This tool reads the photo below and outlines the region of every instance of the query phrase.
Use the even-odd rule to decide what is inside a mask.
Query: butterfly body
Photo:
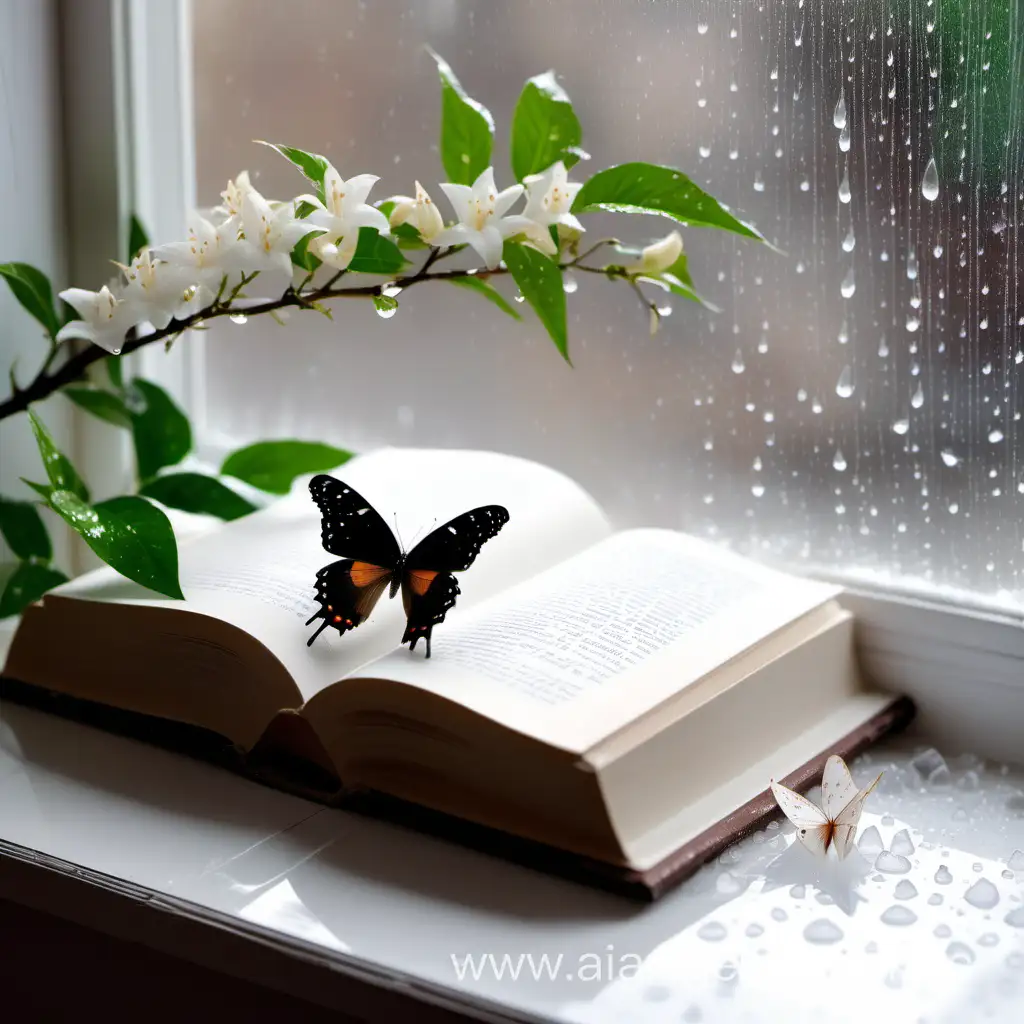
[[[881,773],[866,787],[859,792],[844,761],[837,755],[832,755],[826,763],[822,779],[822,808],[818,807],[805,797],[772,780],[771,789],[776,801],[786,816],[796,827],[797,840],[814,853],[824,856],[833,845],[840,859],[844,859],[851,849],[866,798],[881,779]]]
[[[307,621],[323,620],[308,642],[310,646],[319,634],[330,625],[342,635],[364,622],[386,589],[393,600],[401,589],[407,622],[401,643],[410,643],[411,650],[422,637],[429,658],[432,627],[441,622],[461,591],[452,573],[470,568],[484,542],[494,537],[509,520],[508,510],[499,505],[485,506],[469,511],[433,531],[409,552],[404,552],[387,524],[360,494],[337,479],[321,473],[310,482],[311,495],[322,513],[321,540],[327,552],[345,557],[322,568],[316,576],[316,599],[321,608]]]

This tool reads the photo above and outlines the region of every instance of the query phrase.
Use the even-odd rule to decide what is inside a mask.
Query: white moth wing
[[[837,755],[832,755],[827,759],[822,778],[822,806],[828,820],[837,821],[840,814],[857,797],[857,787],[845,762]]]
[[[834,843],[839,858],[844,859],[852,846],[866,798],[877,784],[881,777],[880,772],[873,782],[858,793],[847,805],[835,820]]]
[[[772,781],[771,788],[774,798],[785,815],[795,826],[797,839],[806,847],[817,855],[824,855],[831,830],[829,820],[823,811],[803,796],[788,788]]]

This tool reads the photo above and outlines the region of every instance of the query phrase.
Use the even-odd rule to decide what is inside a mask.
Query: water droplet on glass
[[[1020,850],[1014,850],[1007,862],[1008,868],[1013,871],[1020,871],[1024,872],[1024,851]]]
[[[711,152],[711,148],[710,147],[702,145],[698,147],[698,151],[701,158],[706,159],[710,156]]]
[[[978,945],[984,947],[989,948],[997,946],[1000,940],[998,935],[992,932],[988,932],[981,935],[978,940]]]
[[[578,289],[578,282],[574,274],[570,271],[565,271],[563,275],[563,289],[566,294],[574,294]]]
[[[855,275],[855,269],[851,266],[846,275],[840,287],[841,295],[845,298],[849,298],[853,296],[856,290]]]
[[[739,976],[738,967],[731,961],[725,961],[719,969],[718,974],[719,981],[730,985],[736,983]]]
[[[763,192],[765,188],[765,184],[760,175],[760,172],[756,172],[754,177],[753,186],[755,192]]]
[[[845,127],[847,122],[847,112],[845,99],[845,95],[842,91],[835,107],[833,120],[836,128],[841,129]]]
[[[764,928],[762,925],[756,922],[752,922],[745,928],[745,934],[747,937],[754,938],[758,937],[763,934]]]
[[[698,34],[703,35],[707,33],[709,26],[707,22],[698,22],[697,28]]]
[[[915,409],[921,408],[924,404],[925,398],[921,382],[919,381],[916,391],[913,394],[910,401],[911,406]]]
[[[704,923],[699,929],[697,933],[698,937],[706,941],[721,941],[727,936],[727,930],[725,926],[719,922],[713,921]]]
[[[893,432],[901,436],[907,434],[909,427],[909,419],[899,419],[892,424],[892,428]]]
[[[743,358],[742,350],[737,349],[731,365],[732,371],[736,374],[742,374],[745,369],[745,364]]]
[[[975,962],[975,955],[972,949],[963,942],[953,941],[948,946],[946,950],[947,957],[955,963],[960,964],[971,964]]]
[[[917,331],[920,325],[920,317],[915,313],[911,313],[907,315],[906,324],[906,328],[908,332],[913,333]]]
[[[850,185],[848,167],[845,167],[843,177],[839,187],[838,195],[840,202],[846,204],[850,203],[852,195]]]
[[[911,868],[910,861],[904,856],[883,850],[876,858],[875,863],[875,868],[880,871],[892,874],[903,874],[909,872]]]
[[[857,843],[858,848],[862,854],[869,858],[874,856],[881,852],[884,848],[881,836],[876,826],[872,825],[865,829]]]
[[[765,486],[762,484],[754,484],[751,488],[751,492],[754,497],[759,498],[763,496],[765,492]]]
[[[902,900],[908,900],[914,898],[918,895],[918,890],[911,881],[904,879],[899,882],[895,888],[894,893],[895,898]]]
[[[835,388],[837,395],[843,398],[848,398],[852,396],[855,390],[855,385],[853,379],[852,367],[847,364],[841,372]]]
[[[844,152],[848,152],[850,148],[851,142],[850,128],[849,123],[846,123],[841,130],[838,143],[840,151]]]
[[[944,899],[942,895],[938,893],[935,893],[930,896],[928,900],[928,904],[933,906],[937,906],[942,904]]]
[[[960,457],[950,450],[946,449],[941,451],[941,458],[945,465],[949,467],[955,467],[961,462]]]
[[[988,435],[988,439],[990,443],[999,443],[1004,439],[1004,435],[1002,431],[998,429],[993,429]]]
[[[247,316],[242,313],[234,314],[229,317],[232,323],[243,325],[247,323]]]
[[[771,909],[771,917],[778,922],[782,922],[788,919],[788,915],[785,910],[779,907]]]
[[[890,925],[901,926],[907,926],[917,922],[917,915],[908,907],[894,904],[884,911],[880,917],[883,923]]]
[[[890,846],[890,851],[893,853],[903,857],[908,857],[913,855],[915,851],[915,847],[911,839],[907,829],[902,829],[894,836]]]
[[[847,468],[847,462],[840,449],[837,447],[833,460],[833,468],[839,472],[844,472]]]
[[[851,224],[845,237],[842,243],[842,247],[844,251],[849,252],[855,248],[856,242],[853,225]]]
[[[939,196],[939,182],[937,168],[934,156],[929,159],[922,180],[921,189],[923,197],[929,201],[934,201]]]
[[[944,885],[952,883],[953,877],[949,869],[944,865],[940,865],[935,874],[934,881],[938,884]]]
[[[916,280],[918,276],[918,263],[915,250],[911,249],[907,257],[906,274],[907,278],[911,280]]]
[[[833,922],[824,918],[820,918],[811,922],[804,928],[803,935],[806,941],[813,944],[822,945],[834,944],[844,937],[843,931]]]
[[[964,896],[965,901],[979,909],[992,909],[999,901],[999,892],[995,885],[987,879],[980,879],[967,890]]]
[[[1009,912],[1004,917],[1004,922],[1012,927],[1019,928],[1024,928],[1024,905],[1017,907]]]

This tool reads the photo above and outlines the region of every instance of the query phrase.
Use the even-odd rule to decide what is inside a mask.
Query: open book
[[[828,752],[851,753],[909,715],[906,703],[867,688],[856,671],[852,616],[840,606],[838,588],[774,571],[683,534],[653,528],[615,533],[594,501],[564,475],[531,462],[494,453],[387,449],[353,460],[336,473],[397,525],[409,548],[425,532],[476,505],[506,505],[512,519],[462,576],[459,601],[435,632],[431,660],[400,645],[404,624],[401,602],[381,598],[368,621],[342,637],[329,630],[312,648],[306,645],[316,571],[334,559],[320,547],[320,517],[303,482],[276,505],[181,543],[180,574],[185,602],[158,597],[104,567],[62,586],[25,611],[3,669],[19,694],[34,691],[194,726],[225,738],[248,771],[275,784],[437,827],[449,825],[462,836],[571,874],[580,864],[605,883],[653,896],[775,810],[766,788],[771,777],[806,786]]]

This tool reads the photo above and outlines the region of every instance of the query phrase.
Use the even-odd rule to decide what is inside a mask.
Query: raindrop
[[[703,35],[707,33],[709,26],[707,22],[698,22],[697,28],[698,34]]]
[[[840,201],[845,204],[850,203],[852,194],[851,192],[848,167],[845,167],[843,177],[839,187],[838,196]]]
[[[736,374],[742,374],[745,369],[745,365],[741,349],[737,349],[731,365],[732,371]]]
[[[903,874],[909,872],[911,868],[910,861],[904,856],[888,851],[883,851],[876,856],[875,864],[875,868],[880,871],[892,874]]]
[[[574,294],[578,289],[578,281],[571,271],[565,271],[563,275],[563,289],[566,294]]]
[[[829,919],[820,918],[811,922],[804,928],[803,935],[807,942],[818,945],[827,945],[836,943],[844,937],[843,931]]]
[[[702,925],[697,932],[698,937],[706,941],[716,942],[724,939],[727,934],[727,930],[725,926],[719,922],[715,921],[710,921]]]
[[[948,449],[945,449],[940,452],[942,460],[946,466],[951,467],[957,466],[961,460],[954,452]]]
[[[948,946],[946,950],[947,957],[955,963],[962,964],[970,964],[975,962],[975,955],[972,949],[964,943],[957,941],[953,941]]]
[[[765,492],[765,486],[762,484],[756,484],[751,487],[752,496],[759,498],[763,496]]]
[[[845,298],[849,298],[853,296],[856,290],[855,275],[854,269],[851,265],[840,287],[841,295]]]
[[[923,197],[928,201],[932,201],[936,200],[939,194],[939,182],[936,164],[934,156],[929,159],[922,180],[921,189]]]
[[[711,152],[710,147],[701,145],[703,146],[699,146],[698,151],[701,158],[706,159],[710,156]]]
[[[754,177],[753,186],[755,192],[763,192],[765,188],[765,184],[760,175],[760,172],[756,172]]]
[[[833,460],[833,468],[839,472],[844,472],[847,468],[847,462],[840,449],[837,447]]]
[[[855,390],[855,386],[853,379],[852,369],[848,364],[841,372],[835,388],[837,395],[843,398],[848,398],[852,396]]]
[[[917,921],[917,915],[908,907],[897,905],[892,905],[882,913],[881,918],[882,922],[886,924],[898,926],[907,926],[912,924]]]
[[[906,327],[907,331],[913,333],[917,331],[920,325],[920,317],[915,313],[908,313],[906,321]]]
[[[989,442],[994,444],[1000,442],[1004,439],[1004,435],[1002,431],[998,429],[993,429],[988,435]]]
[[[911,280],[916,280],[918,276],[918,263],[915,251],[911,250],[908,255],[906,270],[906,277]]]
[[[845,95],[842,91],[835,107],[833,120],[836,128],[843,129],[847,123],[847,112],[845,99]]]
[[[944,885],[952,883],[953,878],[951,871],[944,865],[940,865],[935,874],[934,881],[938,884]]]
[[[521,304],[525,301],[525,296],[521,293],[517,293],[514,297],[514,301]]]
[[[243,325],[247,323],[247,316],[242,313],[237,314],[232,314],[229,318],[231,322],[239,325]]]
[[[849,252],[855,248],[856,242],[853,225],[852,222],[842,243],[842,247],[844,251]]]
[[[909,429],[909,419],[901,419],[894,422],[892,426],[892,431],[899,435],[906,435]]]
[[[397,306],[393,306],[389,308],[385,307],[377,307],[376,311],[379,316],[384,319],[389,319],[393,317],[397,311]]]
[[[850,148],[851,142],[850,127],[848,121],[841,130],[838,143],[840,151],[844,152],[848,152]]]
[[[911,398],[910,403],[914,409],[919,409],[924,405],[925,398],[921,382],[919,380],[917,388]]]
[[[907,900],[915,898],[918,894],[918,890],[911,881],[904,879],[899,882],[895,888],[894,893],[895,898],[902,900]]]
[[[995,885],[987,879],[980,879],[966,891],[964,898],[969,904],[979,909],[987,910],[993,908],[999,901],[999,892]]]

